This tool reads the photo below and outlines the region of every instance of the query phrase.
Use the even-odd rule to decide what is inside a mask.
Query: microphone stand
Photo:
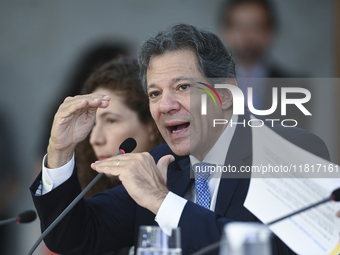
[[[325,203],[332,200],[331,198],[325,198],[325,199],[311,205],[294,212],[280,218],[270,222],[265,225],[269,225],[268,226],[276,223],[280,221],[295,215],[312,208],[324,203]]]
[[[83,197],[94,185],[104,174],[105,173],[99,173],[90,183],[64,210],[50,225],[49,227],[45,229],[45,230],[39,238],[35,243],[28,253],[28,255],[32,255],[33,253],[40,243],[47,235],[64,217]],[[136,146],[136,141],[132,138],[127,138],[121,145],[117,154],[118,155],[125,154],[126,152],[130,152],[134,150]]]
[[[32,255],[33,253],[40,243],[46,236],[64,217],[81,199],[93,186],[104,174],[103,173],[99,173],[82,192],[69,204],[66,208],[50,225],[43,233],[36,242],[33,246],[28,253],[28,255]]]
[[[15,218],[12,218],[8,219],[0,221],[0,226],[3,225],[5,225],[13,222],[17,222],[17,219]]]

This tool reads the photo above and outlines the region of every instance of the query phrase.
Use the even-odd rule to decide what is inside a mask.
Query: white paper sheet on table
[[[248,195],[243,205],[265,224],[313,203],[317,202],[329,196],[334,189],[340,187],[340,179],[336,178],[301,178],[296,178],[252,178],[250,184]],[[297,254],[307,255],[340,254],[339,236],[340,230],[340,219],[335,216],[336,211],[340,209],[340,204],[335,202],[327,202],[327,203],[272,225],[270,229]],[[267,127],[264,126],[260,128],[252,128],[253,144],[253,166],[268,165],[294,165],[307,164],[314,165],[318,164],[327,165],[332,163],[299,148],[286,140]],[[290,172],[289,177],[294,177]]]

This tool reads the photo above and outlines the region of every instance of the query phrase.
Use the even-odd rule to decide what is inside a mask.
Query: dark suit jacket
[[[90,198],[81,200],[75,207],[56,227],[44,241],[52,251],[64,254],[103,254],[110,251],[137,244],[139,225],[153,225],[158,224],[154,221],[155,215],[146,209],[137,205],[128,194],[122,185],[113,189],[96,195]],[[216,204],[215,213],[192,202],[188,201],[181,216],[179,224],[182,236],[182,254],[190,254],[212,243],[220,240],[224,225],[231,221],[259,221],[243,205],[248,190],[249,178],[221,178]],[[64,183],[43,196],[34,196],[35,192],[41,180],[40,175],[31,186],[32,196],[40,218],[42,230],[46,229],[51,223],[81,191],[75,169],[73,175]],[[169,190],[181,196],[185,194],[194,181],[190,177],[190,161],[188,156],[175,156],[168,146],[164,144],[150,151],[156,162],[164,155],[173,154],[176,160],[169,165],[167,186]],[[251,165],[252,157],[251,128],[238,126],[233,137],[225,162],[238,167],[242,165]],[[274,127],[275,131],[296,144],[324,158],[329,158],[327,149],[321,139],[303,129],[293,128]],[[295,254],[277,238],[274,238],[273,243],[274,254]]]

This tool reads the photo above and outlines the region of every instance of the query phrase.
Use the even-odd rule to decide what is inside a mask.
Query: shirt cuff
[[[155,220],[163,231],[169,234],[169,229],[173,228],[177,228],[182,213],[187,202],[187,200],[171,192],[169,192],[162,203],[155,218]]]
[[[52,169],[47,168],[46,166],[47,154],[46,154],[43,159],[42,172],[42,195],[43,195],[49,192],[53,189],[57,187],[70,178],[73,172],[73,169],[75,164],[74,155],[70,161],[64,165],[58,168]]]

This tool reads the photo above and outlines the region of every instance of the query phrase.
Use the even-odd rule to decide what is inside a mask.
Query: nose
[[[90,144],[93,146],[99,146],[105,144],[106,141],[104,133],[100,125],[101,124],[96,124],[92,129],[90,136]]]
[[[178,101],[176,96],[173,93],[169,92],[163,92],[162,98],[160,99],[159,106],[159,111],[164,114],[169,113],[175,112],[179,110],[181,106],[180,105]]]

